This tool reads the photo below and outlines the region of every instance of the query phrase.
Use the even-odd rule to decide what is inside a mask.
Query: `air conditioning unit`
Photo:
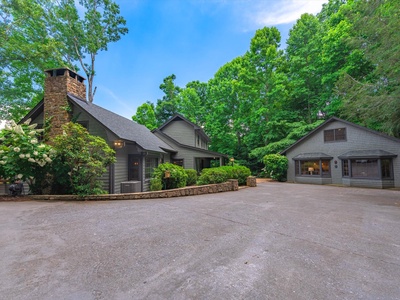
[[[127,181],[121,183],[121,193],[132,193],[141,192],[141,181]]]

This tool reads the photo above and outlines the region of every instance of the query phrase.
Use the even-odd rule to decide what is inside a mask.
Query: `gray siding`
[[[181,147],[180,145],[173,143],[168,139],[159,134],[155,133],[157,137],[158,137],[171,145],[176,151],[177,149],[177,154],[172,154],[172,156],[168,159],[183,159],[183,167],[186,169],[196,169],[196,158],[205,158],[212,159],[215,157],[211,155],[213,154],[198,151],[194,149],[190,149],[185,147]],[[221,157],[217,156],[214,158],[218,159]]]
[[[395,187],[400,187],[400,143],[379,134],[375,133],[338,121],[334,121],[326,125],[286,152],[286,155],[289,161],[288,176],[288,181],[293,182],[303,182],[305,177],[295,177],[294,162],[293,157],[301,153],[312,153],[321,152],[333,157],[331,164],[331,180],[333,184],[343,184],[350,185],[350,181],[346,178],[342,178],[342,169],[341,160],[337,157],[349,151],[360,150],[384,150],[398,155],[393,159],[393,163],[394,183]],[[347,141],[334,142],[324,143],[324,130],[341,128],[346,127]],[[380,185],[382,188],[382,183],[378,181],[364,179],[360,180],[351,179],[351,185],[356,185],[372,187]],[[393,181],[386,181],[383,185],[388,187]],[[309,180],[314,181],[318,179],[311,178]],[[337,164],[334,163],[336,160]]]
[[[44,121],[43,122],[44,117],[44,113],[42,111],[39,116],[38,114],[38,117],[32,120],[31,119],[31,124],[39,124],[43,125]]]
[[[125,147],[121,149],[117,149],[116,154],[116,161],[114,165],[114,193],[119,194],[121,191],[120,187],[122,182],[124,182],[128,180],[128,147]]]
[[[171,122],[165,127],[162,130],[165,134],[171,137],[180,143],[183,144],[194,147],[196,147],[196,140],[193,126],[182,120],[178,121],[173,121]]]

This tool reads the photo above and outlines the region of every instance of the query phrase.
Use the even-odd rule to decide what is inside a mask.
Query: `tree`
[[[46,16],[49,2],[45,0],[39,1],[5,0],[1,0],[0,5],[0,92],[0,119],[18,121],[37,103],[43,98],[44,69],[52,68],[63,64],[62,54],[57,50],[60,48],[60,43],[50,36],[48,30],[48,26]]]
[[[147,127],[150,131],[157,128],[157,121],[155,115],[154,108],[154,104],[148,101],[137,108],[136,115],[132,116],[132,120]]]
[[[76,71],[78,67],[74,64],[80,64],[88,79],[88,98],[91,103],[94,96],[93,81],[95,74],[95,60],[99,51],[106,51],[109,43],[118,41],[122,35],[127,33],[124,20],[119,14],[119,6],[110,0],[80,0],[79,4],[85,9],[84,16],[80,17],[74,0],[63,0],[59,1],[45,0],[0,0],[0,63],[0,88],[2,92],[0,96],[0,118],[19,120],[23,115],[43,98],[44,69],[66,66]]]
[[[178,86],[175,86],[174,81],[177,77],[173,74],[164,78],[163,82],[160,86],[160,88],[165,94],[162,99],[158,99],[155,109],[156,118],[158,122],[158,125],[161,125],[167,121],[170,117],[179,112],[178,109],[178,96],[181,90]]]
[[[109,147],[105,140],[99,137],[90,135],[86,129],[78,124],[70,122],[62,126],[65,134],[57,136],[54,140],[54,149],[58,152],[53,162],[53,173],[55,175],[53,186],[53,192],[57,194],[69,194],[86,195],[104,193],[101,187],[100,176],[106,171],[106,167],[115,161],[115,151]]]
[[[286,51],[289,66],[288,75],[290,82],[290,99],[288,102],[290,109],[296,112],[301,119],[305,119],[307,122],[312,123],[316,119],[319,108],[320,91],[322,90],[321,81],[321,74],[319,68],[320,64],[321,40],[316,37],[321,36],[321,25],[316,16],[308,14],[303,14],[290,31]]]
[[[398,20],[400,8],[400,3],[396,1],[389,1],[378,0],[374,1],[355,1],[352,9],[345,12],[347,19],[354,24],[351,38],[347,40],[348,46],[354,51],[363,54],[361,58],[369,67],[368,71],[363,74],[354,74],[350,71],[345,72],[337,84],[337,94],[343,99],[344,103],[342,114],[349,119],[375,129],[383,131],[393,136],[400,137],[400,63],[398,56],[400,49],[400,28]]]
[[[55,12],[52,16],[50,28],[55,30],[55,35],[58,40],[64,40],[64,49],[67,60],[70,64],[73,62],[78,61],[87,77],[88,87],[88,101],[93,102],[95,91],[93,84],[93,80],[95,76],[95,61],[99,51],[107,51],[109,43],[118,41],[122,36],[128,32],[125,19],[121,16],[119,6],[111,0],[79,0],[79,3],[85,10],[83,19],[79,15],[74,0],[61,0],[60,5],[55,7]]]

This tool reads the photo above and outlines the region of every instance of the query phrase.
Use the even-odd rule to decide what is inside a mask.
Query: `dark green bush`
[[[267,174],[269,174],[270,178],[280,181],[286,181],[288,165],[288,161],[287,157],[279,154],[272,154],[264,156],[263,160],[265,164],[265,170]]]
[[[228,173],[228,179],[237,179],[240,186],[241,185],[246,185],[248,176],[251,176],[251,172],[250,169],[244,166],[222,166],[224,167],[219,167],[224,170]]]
[[[188,177],[184,169],[177,165],[170,163],[162,163],[158,167],[154,169],[152,176],[150,188],[152,191],[158,190],[160,181],[163,189],[171,189],[184,187],[186,186],[187,178]],[[166,172],[170,173],[169,174],[169,178],[166,177]],[[157,180],[155,180],[158,179],[158,183]]]
[[[200,176],[199,176],[197,184],[202,185],[219,183],[226,182],[228,178],[228,174],[225,170],[220,167],[215,167],[217,168],[206,168],[202,170]]]
[[[187,176],[187,181],[186,185],[188,186],[195,185],[197,181],[198,176],[197,175],[197,171],[193,169],[185,169],[185,171],[188,177]]]

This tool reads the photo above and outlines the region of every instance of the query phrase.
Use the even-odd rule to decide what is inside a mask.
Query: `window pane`
[[[295,161],[295,175],[301,175],[300,170],[300,163],[299,161]]]
[[[324,133],[324,141],[327,142],[334,141],[334,130],[325,130]]]
[[[158,159],[156,158],[147,157],[145,163],[145,178],[147,179],[151,178],[152,173],[154,172],[154,167],[155,169],[158,165]]]
[[[382,178],[392,178],[392,166],[391,159],[382,159],[381,162],[381,170]]]
[[[349,161],[347,160],[343,160],[342,163],[342,169],[343,175],[344,177],[348,177],[349,175]]]
[[[300,161],[301,176],[302,175],[318,176],[320,175],[320,171],[319,160],[315,160],[311,161]]]
[[[352,176],[353,177],[377,178],[379,177],[378,163],[377,159],[360,159],[356,160],[351,160]]]
[[[346,128],[337,128],[339,129],[335,129],[335,141],[341,141],[346,140]]]
[[[330,161],[328,160],[322,160],[321,164],[322,168],[322,176],[325,176],[330,175]]]

